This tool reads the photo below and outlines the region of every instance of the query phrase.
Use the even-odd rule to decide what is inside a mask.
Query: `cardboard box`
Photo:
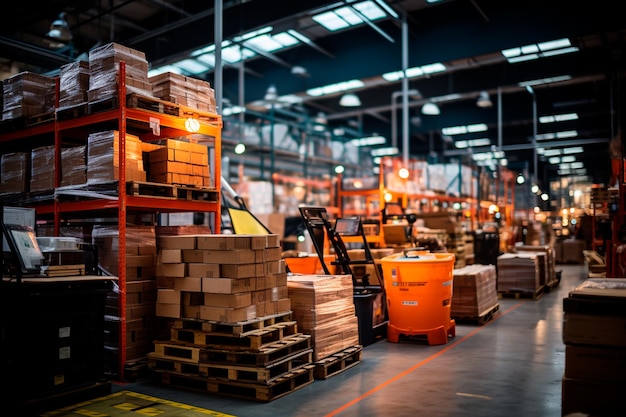
[[[204,292],[208,293],[231,294],[241,292],[252,291],[256,289],[256,280],[247,278],[243,279],[215,278],[202,278],[202,288]]]
[[[249,306],[253,304],[252,299],[252,292],[242,292],[240,293],[229,294],[207,293],[203,293],[204,299],[204,305],[220,307],[237,308],[245,307]]]
[[[256,318],[256,309],[254,305],[238,308],[219,307],[209,306],[200,306],[200,314],[199,319],[217,321],[227,323],[233,323],[250,320]]]
[[[210,278],[220,278],[220,268],[219,264],[192,263],[187,264],[187,276],[191,277]]]

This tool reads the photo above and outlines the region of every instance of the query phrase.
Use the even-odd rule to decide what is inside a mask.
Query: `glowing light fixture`
[[[344,172],[345,170],[344,166],[342,165],[338,165],[336,166],[335,166],[334,170],[336,174],[340,174]]]
[[[404,168],[400,168],[398,172],[399,177],[403,179],[407,179],[409,176],[409,171],[408,169],[403,167]]]
[[[357,107],[361,106],[361,101],[357,94],[351,93],[345,93],[341,98],[339,104],[343,107]]]
[[[441,113],[439,108],[437,104],[430,102],[428,102],[423,105],[422,110],[421,110],[424,115],[438,115]]]
[[[239,155],[243,154],[245,152],[246,148],[245,144],[241,143],[239,143],[235,146],[234,151],[235,153]]]
[[[185,127],[189,133],[195,133],[199,131],[200,129],[200,122],[195,118],[191,117],[185,120]]]
[[[481,91],[479,95],[476,105],[479,107],[483,108],[492,107],[493,104],[491,100],[487,91]]]
[[[49,30],[46,35],[50,39],[49,45],[53,48],[60,48],[71,42],[73,37],[72,36],[69,25],[66,20],[67,13],[61,12],[56,20],[52,22]]]

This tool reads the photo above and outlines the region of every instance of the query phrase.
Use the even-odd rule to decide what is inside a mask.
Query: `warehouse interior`
[[[21,2],[0,17],[0,77],[2,84],[0,199],[4,245],[0,289],[0,364],[8,376],[1,385],[5,402],[14,397],[25,414],[70,416],[96,412],[117,416],[121,409],[242,416],[287,415],[503,415],[623,415],[624,407],[617,399],[626,382],[621,374],[626,343],[621,332],[626,285],[625,164],[623,139],[626,24],[617,3],[604,0],[585,6],[567,1],[423,0],[301,0],[292,2],[149,0],[50,1]],[[38,351],[41,337],[51,340],[49,350]],[[394,388],[403,382],[416,386],[416,392]]]

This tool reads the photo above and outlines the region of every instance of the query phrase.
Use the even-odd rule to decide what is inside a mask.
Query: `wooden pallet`
[[[262,347],[257,351],[235,351],[227,349],[207,349],[203,352],[208,362],[218,364],[225,364],[255,366],[270,366],[288,356],[311,349],[311,335],[303,334],[295,334],[284,338],[274,343]]]
[[[41,268],[41,272],[48,277],[73,276],[85,275],[85,264],[77,264],[75,265],[52,265],[46,266]]]
[[[534,291],[526,290],[518,290],[498,291],[498,298],[511,298],[520,299],[529,298],[533,300],[537,300],[542,297],[545,291],[545,287],[543,286]]]
[[[283,357],[280,361],[276,361],[268,366],[259,367],[255,366],[231,365],[208,363],[192,363],[165,358],[161,358],[157,355],[153,353],[148,354],[149,364],[150,368],[157,372],[173,372],[218,380],[261,383],[267,384],[302,366],[310,364],[312,360],[313,350],[309,349],[304,351],[299,352]]]
[[[57,120],[61,121],[74,119],[86,116],[89,112],[89,107],[87,102],[70,106],[56,109],[56,114]]]
[[[173,328],[200,330],[207,332],[226,333],[242,337],[253,334],[258,330],[280,323],[295,323],[292,316],[292,312],[286,312],[278,314],[260,317],[245,321],[233,323],[228,323],[213,321],[190,319],[174,319]]]
[[[316,379],[325,379],[345,371],[357,365],[361,362],[363,346],[357,345],[343,350],[315,362],[314,377]]]
[[[454,314],[452,317],[456,322],[463,323],[474,323],[479,325],[483,325],[489,321],[495,318],[500,312],[498,302],[495,305],[485,311],[481,313],[477,316],[470,316]]]
[[[297,333],[297,324],[294,320],[293,322],[279,323],[256,330],[247,332],[241,336],[224,333],[208,332],[201,330],[171,328],[171,337],[172,341],[183,342],[206,347],[218,348],[239,349],[250,350],[248,349],[259,350],[264,346],[281,340],[285,337]]]
[[[185,375],[169,372],[159,372],[163,384],[178,388],[187,389],[264,402],[269,402],[293,392],[314,382],[314,374],[313,376],[314,365],[310,364],[296,369],[286,374],[267,384],[250,383],[235,381],[226,381],[210,379],[195,376]]]
[[[162,100],[157,98],[140,95],[141,94],[132,93],[127,95],[127,107],[140,109],[174,116],[181,116],[180,106],[174,103]]]

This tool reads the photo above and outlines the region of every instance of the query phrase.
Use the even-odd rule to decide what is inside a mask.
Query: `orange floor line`
[[[330,417],[335,416],[345,410],[377,392],[403,377],[438,357],[479,332],[479,331],[505,315],[520,307],[525,302],[519,302],[498,315],[494,318],[486,323],[482,326],[475,329],[466,335],[450,344],[438,352],[428,357],[404,371],[387,380],[358,397],[325,415],[324,417]]]

